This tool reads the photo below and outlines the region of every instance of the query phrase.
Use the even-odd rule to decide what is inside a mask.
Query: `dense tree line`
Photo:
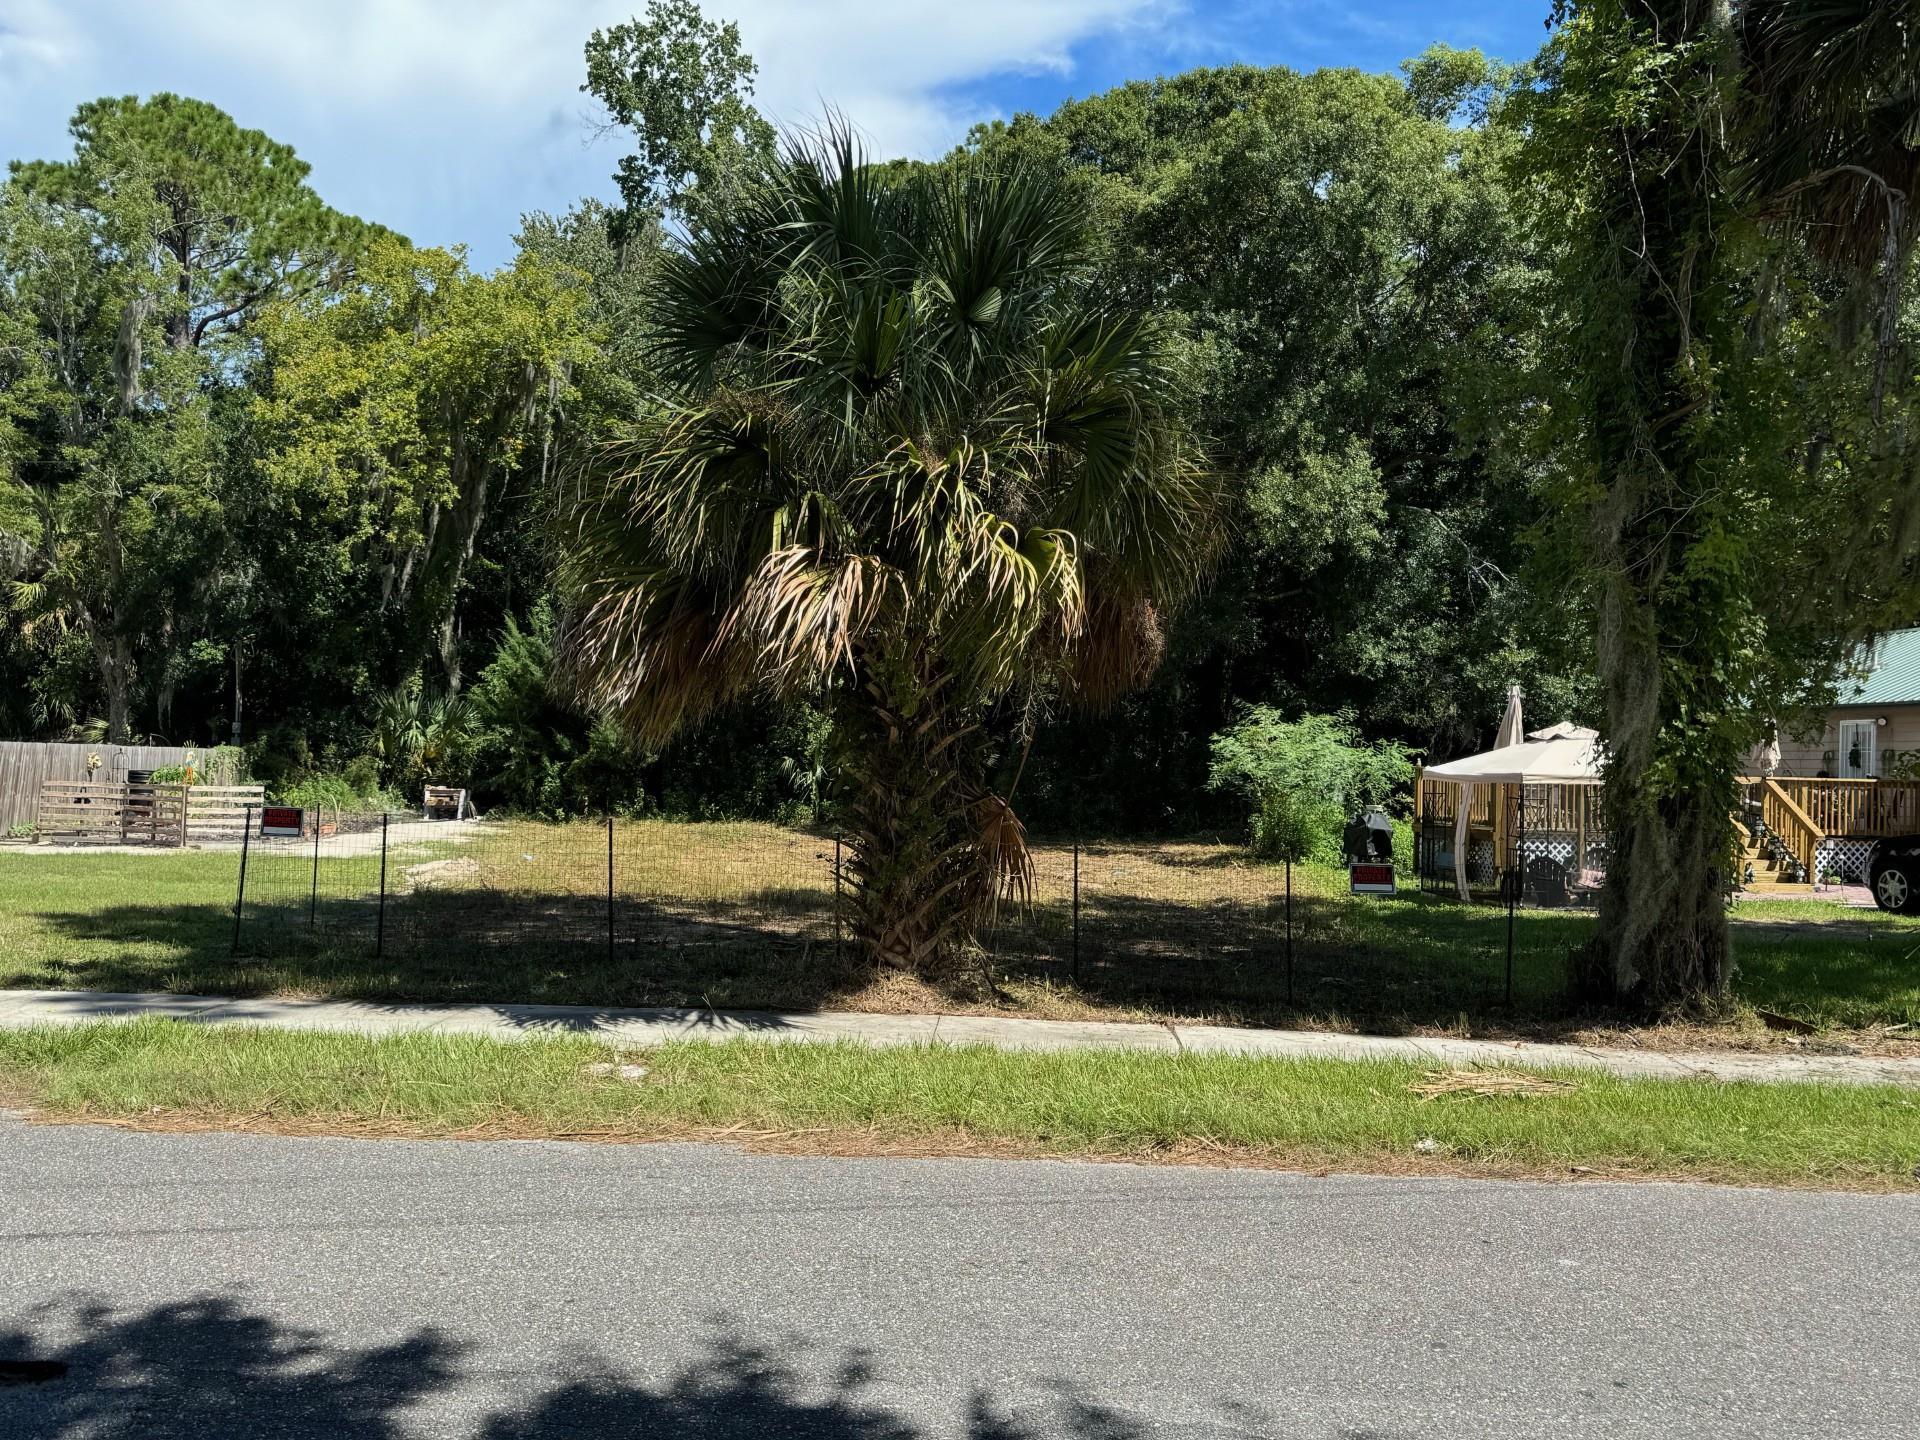
[[[820,479],[770,550],[812,557],[756,600],[720,591],[743,576],[741,514],[724,512],[726,455],[674,418],[721,413],[807,451],[780,474],[917,463],[1030,478],[973,486],[1015,518],[975,555],[927,549],[912,574],[1007,586],[887,654],[1005,666],[967,689],[968,793],[1017,801],[1036,826],[1172,828],[1226,820],[1207,785],[1211,740],[1250,715],[1278,734],[1303,716],[1340,716],[1312,731],[1451,755],[1483,739],[1510,681],[1525,686],[1534,718],[1601,720],[1624,759],[1608,775],[1622,858],[1585,976],[1595,989],[1674,1001],[1718,992],[1730,963],[1717,898],[1733,775],[1745,746],[1818,706],[1862,637],[1915,616],[1913,191],[1920,178],[1915,3],[1805,6],[1758,0],[1565,0],[1546,50],[1519,69],[1439,47],[1389,75],[1226,66],[1135,84],[978,129],[946,160],[824,163],[780,139],[752,105],[753,60],[688,0],[660,1],[586,42],[586,89],[631,139],[615,203],[525,217],[513,263],[492,274],[327,207],[288,148],[194,99],[103,99],[75,114],[71,158],[15,163],[0,200],[0,733],[247,742],[262,773],[461,771],[492,801],[548,812],[611,805],[754,813],[825,804],[862,723],[832,694],[838,671],[779,653],[782,610],[851,556],[906,565],[907,536],[837,512],[866,482]],[[1064,466],[1099,466],[1102,440],[1056,436],[1041,404],[1028,450],[968,450],[985,418],[942,391],[940,377],[973,374],[1016,416],[1048,365],[1074,365],[1070,295],[1090,313],[1149,319],[1152,384],[1114,399],[1124,432],[1190,435],[1208,491],[1208,545],[1175,545],[1183,586],[1120,585],[1140,687],[1090,708],[1070,677],[1106,575],[1078,567],[1099,545],[1045,520]],[[970,248],[1007,219],[988,178],[1073,216],[1072,277],[986,284],[1011,255]],[[659,616],[700,624],[746,605],[664,691]],[[649,501],[610,529],[580,529],[611,474]],[[635,621],[579,648],[595,596]],[[1011,650],[977,630],[1012,595]],[[985,185],[940,222],[928,197]]]
[[[0,656],[0,730],[250,743],[276,772],[329,767],[378,746],[377,709],[501,695],[508,678],[475,687],[496,656],[517,676],[552,622],[549,507],[585,455],[647,409],[654,389],[650,283],[674,235],[729,206],[778,147],[750,102],[752,68],[733,31],[669,4],[588,43],[588,86],[637,138],[619,173],[620,203],[526,217],[513,264],[493,275],[326,207],[290,150],[199,102],[169,96],[97,102],[76,115],[71,159],[16,164],[0,202],[6,332],[4,558],[11,586]],[[1568,609],[1531,605],[1525,584],[1528,472],[1497,456],[1503,401],[1533,271],[1510,205],[1495,117],[1512,80],[1472,54],[1435,51],[1398,77],[1231,67],[1136,85],[978,131],[950,162],[881,167],[897,181],[912,172],[1016,155],[1088,206],[1104,289],[1168,319],[1187,406],[1229,491],[1223,544],[1200,596],[1171,626],[1161,676],[1111,713],[1074,720],[1027,696],[989,722],[1039,821],[1167,827],[1206,817],[1207,741],[1248,702],[1354,713],[1368,731],[1447,751],[1470,743],[1515,677],[1554,715],[1579,702],[1582,670]],[[674,772],[674,805],[728,809],[806,801],[812,765],[786,752],[820,723],[808,705],[719,716],[668,765],[637,755],[551,694],[531,727],[523,693],[479,760],[515,803],[584,804]],[[556,779],[592,751],[599,780],[583,788]]]

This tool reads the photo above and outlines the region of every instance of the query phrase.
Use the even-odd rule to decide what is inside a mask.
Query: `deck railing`
[[[1773,781],[1824,835],[1878,837],[1920,833],[1920,782],[1867,779],[1776,777]]]
[[[1798,866],[1803,877],[1815,877],[1819,849],[1827,834],[1779,780],[1769,778],[1761,783],[1762,819],[1768,831],[1778,839]]]

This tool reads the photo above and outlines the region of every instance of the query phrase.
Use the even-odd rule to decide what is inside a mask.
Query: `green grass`
[[[876,975],[831,939],[831,839],[770,826],[623,822],[618,833],[621,943],[610,957],[605,942],[605,830],[595,825],[501,827],[476,844],[418,846],[390,857],[386,955],[374,956],[378,855],[324,860],[315,897],[311,861],[299,848],[253,854],[242,954],[234,955],[232,908],[239,857],[231,852],[30,854],[0,849],[0,986],[325,996],[374,1000],[714,1005],[719,1007],[998,1010],[1061,1018],[1171,1017],[1258,1024],[1335,1025],[1390,1032],[1434,1028],[1534,1035],[1577,1033],[1595,1018],[1572,1011],[1564,998],[1565,955],[1591,931],[1591,914],[1523,911],[1515,918],[1514,1005],[1504,1003],[1506,914],[1433,896],[1351,899],[1339,870],[1296,867],[1294,910],[1295,999],[1287,1001],[1279,909],[1282,874],[1223,844],[1090,843],[1082,848],[1082,954],[1078,981],[1071,966],[1071,852],[1042,845],[1036,910],[989,936],[992,958],[923,986]],[[1735,912],[1739,1001],[1837,1030],[1920,1023],[1920,922],[1811,902],[1776,902]]]
[[[615,1052],[578,1038],[507,1043],[472,1037],[421,1035],[380,1039],[146,1021],[0,1034],[0,1095],[53,1117],[354,1133],[643,1139],[726,1133],[830,1150],[1033,1153],[1130,1158],[1223,1158],[1277,1165],[1504,1174],[1596,1173],[1790,1185],[1915,1189],[1920,1153],[1920,1093],[1892,1088],[1638,1080],[1562,1071],[1567,1090],[1530,1096],[1416,1096],[1423,1069],[1403,1063],[1279,1060],[1092,1052],[1034,1055],[974,1049],[679,1043],[636,1056],[649,1070],[639,1083],[590,1072]]]

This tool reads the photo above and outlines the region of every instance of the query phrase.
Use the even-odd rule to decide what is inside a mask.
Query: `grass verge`
[[[718,1138],[763,1148],[829,1153],[1049,1155],[1377,1172],[1653,1178],[1873,1190],[1920,1190],[1920,1095],[1890,1088],[1639,1080],[1563,1071],[1537,1093],[1421,1095],[1434,1074],[1418,1064],[1095,1053],[1015,1054],[981,1049],[682,1043],[630,1055],[578,1038],[504,1042],[435,1034],[376,1039],[149,1021],[0,1033],[0,1099],[43,1118],[117,1121],[153,1128],[234,1128],[275,1132],[629,1141]],[[637,1080],[604,1069],[616,1060],[645,1066]]]

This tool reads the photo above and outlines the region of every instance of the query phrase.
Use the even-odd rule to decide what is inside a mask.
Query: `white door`
[[[1877,775],[1877,760],[1875,749],[1877,738],[1877,724],[1872,720],[1842,720],[1839,725],[1837,767],[1839,778],[1871,778]]]

